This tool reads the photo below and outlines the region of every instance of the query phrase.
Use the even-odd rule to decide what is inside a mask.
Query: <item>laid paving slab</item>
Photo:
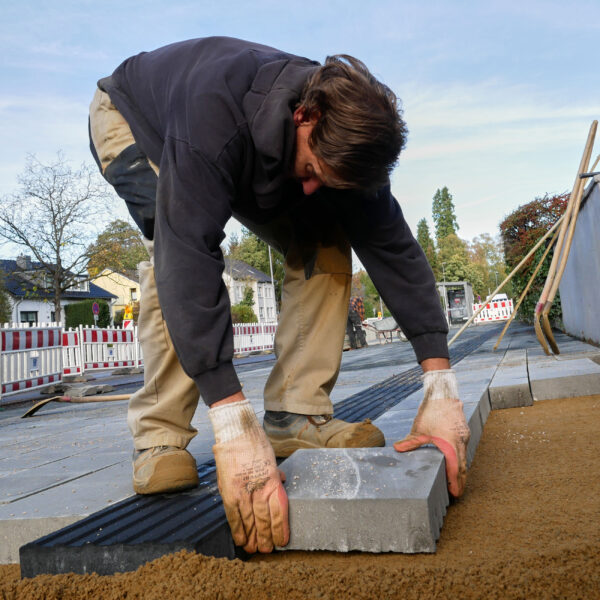
[[[539,356],[530,356],[528,351],[528,362],[529,376],[533,400],[538,401],[551,399],[566,398],[598,394],[600,390],[600,365],[587,358],[558,361],[555,357]]]
[[[534,403],[530,388],[527,364],[527,349],[515,349],[507,351],[492,380],[489,387],[490,404],[492,409],[502,409],[523,406],[530,406]]]
[[[339,449],[298,451],[280,466],[287,476],[286,488],[289,500],[291,537],[289,544],[285,549],[385,552],[435,552],[436,546],[448,502],[443,457],[437,450],[424,448],[408,453],[397,453],[391,448],[375,449]]]

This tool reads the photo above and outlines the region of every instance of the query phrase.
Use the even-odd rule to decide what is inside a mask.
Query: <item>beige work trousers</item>
[[[265,410],[282,411],[315,415],[332,414],[333,410],[329,396],[339,373],[351,285],[351,258],[349,243],[338,232],[333,243],[317,245],[315,262],[311,277],[307,278],[298,248],[292,246],[286,249],[285,273],[281,309],[275,343],[276,363],[266,383],[264,394]],[[130,398],[128,413],[128,424],[137,450],[163,445],[185,448],[198,431],[190,425],[200,397],[194,381],[186,375],[177,357],[159,304],[152,259],[152,244],[147,242],[151,260],[139,264],[140,292],[139,336],[144,359],[144,386]],[[90,134],[103,173],[111,162],[135,142],[129,126],[104,92],[97,90],[90,107]],[[261,225],[259,233],[268,231],[268,225]],[[266,239],[277,239],[275,232]],[[150,162],[157,175],[159,169]],[[284,240],[278,245],[284,248]]]

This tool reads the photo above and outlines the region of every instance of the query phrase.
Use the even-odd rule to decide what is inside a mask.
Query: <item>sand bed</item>
[[[168,600],[172,598],[314,599],[463,598],[600,598],[600,456],[598,438],[600,427],[600,396],[575,399],[546,401],[531,407],[492,412],[488,421],[472,467],[464,498],[450,505],[436,555],[350,554],[289,552],[257,557],[246,563],[209,558],[186,553],[166,556],[133,572],[109,577],[69,575],[39,577],[20,581],[18,565],[0,566],[0,600],[37,598],[94,599],[138,598]]]

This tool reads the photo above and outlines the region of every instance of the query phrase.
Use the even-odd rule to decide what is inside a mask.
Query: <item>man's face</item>
[[[308,140],[313,128],[318,120],[316,117],[308,118],[303,108],[298,108],[294,114],[294,121],[296,125],[295,159],[294,161],[293,176],[301,182],[304,195],[311,195],[322,186],[333,187],[332,181],[334,180],[333,172],[325,165],[320,161],[310,148]]]

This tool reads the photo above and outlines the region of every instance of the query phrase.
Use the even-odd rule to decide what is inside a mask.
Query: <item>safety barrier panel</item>
[[[137,329],[128,329],[106,328],[101,329],[79,326],[79,332],[80,344],[84,371],[92,371],[110,369],[122,367],[139,367],[139,361],[137,349]]]
[[[1,343],[0,360],[0,397],[60,382],[65,375],[81,375],[89,371],[107,370],[122,367],[141,367],[144,363],[138,336],[138,328],[128,329],[109,328],[103,329],[81,326],[77,329],[66,330],[55,324],[15,324],[0,326]],[[277,323],[234,324],[234,353],[256,352],[273,349]]]
[[[32,390],[61,380],[62,352],[61,327],[56,324],[45,324],[35,327],[31,327],[27,324],[6,324],[0,330],[1,345],[0,350],[0,397],[26,390]]]
[[[83,374],[83,364],[81,351],[79,330],[68,329],[70,330],[62,332],[62,375],[78,375]]]
[[[484,310],[473,320],[477,323],[484,322],[508,320],[513,312],[513,301],[509,299],[510,300],[503,300],[490,302],[486,304]],[[473,313],[477,312],[484,304],[473,304]]]
[[[234,353],[242,353],[269,350],[274,348],[274,340],[277,327],[277,323],[241,323],[233,325],[234,339]]]

